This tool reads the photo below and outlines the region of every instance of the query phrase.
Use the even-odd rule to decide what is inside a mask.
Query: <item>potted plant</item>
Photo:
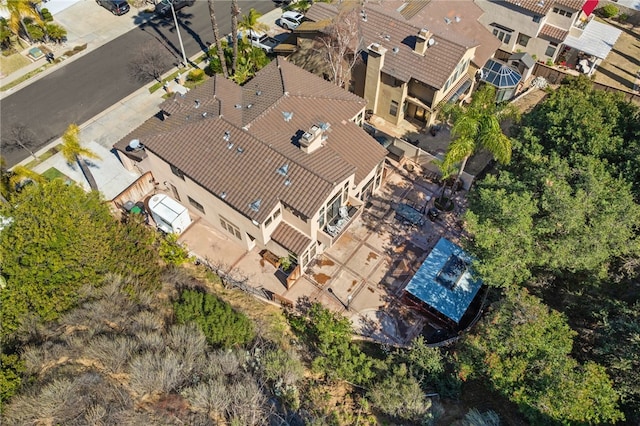
[[[291,258],[287,256],[283,257],[279,257],[279,263],[280,264],[279,268],[284,274],[288,275],[292,272],[296,265],[292,262]]]

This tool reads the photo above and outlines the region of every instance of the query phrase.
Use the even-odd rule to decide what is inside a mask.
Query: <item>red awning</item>
[[[600,0],[587,0],[584,5],[582,9],[584,13],[588,16],[592,13],[597,6],[599,1]]]

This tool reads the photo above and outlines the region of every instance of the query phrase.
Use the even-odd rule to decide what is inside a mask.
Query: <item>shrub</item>
[[[65,28],[57,24],[53,23],[48,23],[45,27],[46,32],[49,38],[54,41],[59,42],[65,39],[67,35],[67,32]]]
[[[619,10],[615,5],[611,4],[607,4],[601,8],[601,12],[602,16],[606,18],[610,18],[616,16],[619,12]]]
[[[159,253],[161,258],[169,265],[178,266],[188,261],[190,258],[187,250],[177,242],[178,238],[176,234],[171,233],[165,235],[160,241]]]
[[[629,15],[625,13],[623,13],[619,15],[617,19],[618,19],[618,21],[622,23],[626,22],[629,18]]]
[[[209,344],[218,347],[228,348],[243,345],[251,341],[254,337],[254,333],[252,323],[244,314],[237,312],[228,304],[213,295],[193,290],[184,290],[180,296],[179,300],[174,304],[175,314],[179,323],[193,322],[198,325],[204,334]]]
[[[52,15],[47,8],[43,8],[40,12],[40,13],[42,17],[43,21],[47,22],[51,22],[53,19]]]
[[[190,71],[187,77],[187,80],[190,81],[194,82],[198,82],[204,79],[205,75],[205,74],[204,70],[200,69],[195,69],[191,71]]]

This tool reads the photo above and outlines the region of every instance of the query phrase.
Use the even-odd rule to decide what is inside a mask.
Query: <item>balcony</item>
[[[340,214],[327,223],[318,235],[318,240],[328,247],[330,247],[341,237],[351,224],[362,212],[362,201],[353,199],[353,201],[358,201],[359,205],[342,206],[340,209]]]

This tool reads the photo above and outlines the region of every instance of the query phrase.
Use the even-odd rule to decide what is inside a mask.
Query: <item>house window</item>
[[[191,205],[202,213],[204,214],[205,212],[203,205],[202,205],[198,202],[189,196],[188,195],[188,200]]]
[[[270,216],[265,222],[265,227],[268,227],[272,222],[273,220]]]
[[[171,170],[173,174],[184,180],[184,171],[183,173],[180,169],[173,165],[170,165]]]
[[[169,183],[169,185],[172,191],[172,193],[174,197],[177,201],[181,201],[180,200],[179,194],[177,189],[173,184]]]
[[[503,30],[502,29],[494,28],[493,31],[494,36],[496,36],[502,43],[507,44],[509,43],[511,38],[511,34],[510,33]]]
[[[318,219],[318,223],[319,229],[322,229],[325,223],[325,209],[323,206],[320,210]]]
[[[389,112],[391,116],[397,116],[398,110],[398,102],[396,101],[391,101]]]
[[[281,210],[279,209],[275,211],[273,215],[273,219],[275,220],[276,218],[280,216],[281,212]]]
[[[574,13],[558,8],[559,7],[554,7],[553,10],[553,12],[562,16],[564,16],[568,18],[571,18],[573,14]]]
[[[545,52],[545,55],[549,57],[553,57],[555,55],[558,44],[554,42],[550,42]]]
[[[534,15],[533,18],[533,22],[536,23],[540,23],[542,17],[538,15]]]
[[[521,46],[526,47],[531,37],[526,35],[522,33],[521,33],[518,35],[517,44]]]
[[[238,239],[241,240],[241,236],[239,228],[234,225],[229,221],[221,216],[220,217],[220,221],[222,228]]]

